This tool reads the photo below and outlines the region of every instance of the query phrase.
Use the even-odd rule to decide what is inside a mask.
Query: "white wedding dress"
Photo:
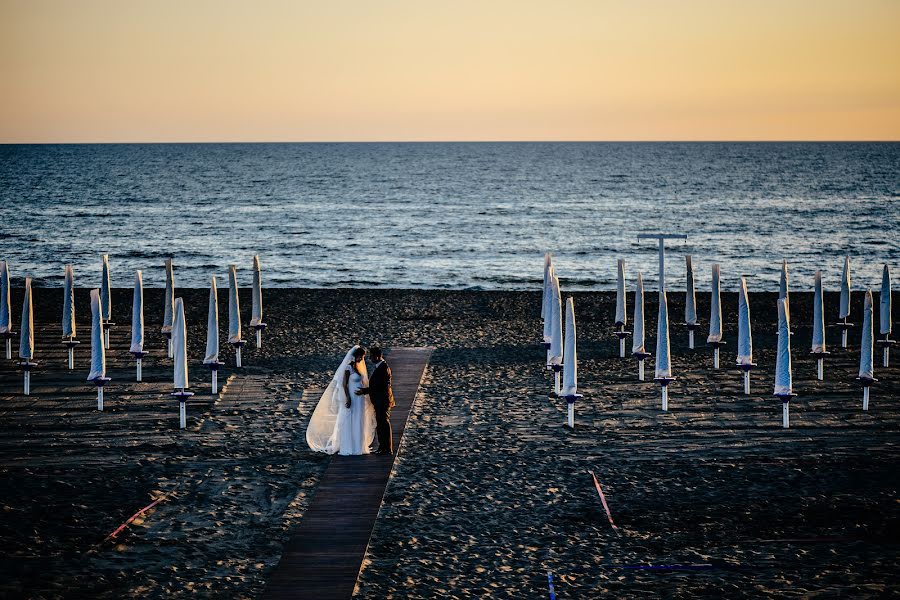
[[[368,385],[367,372],[364,360],[358,364],[359,372],[351,367],[352,356],[357,346],[353,347],[345,357],[318,403],[310,420],[306,435],[308,445],[312,450],[329,454],[353,455],[368,454],[376,434],[376,419],[374,407],[367,395],[356,395],[356,391]],[[347,399],[343,384],[344,374],[349,371],[350,375],[348,384],[350,403],[350,408],[346,407]]]

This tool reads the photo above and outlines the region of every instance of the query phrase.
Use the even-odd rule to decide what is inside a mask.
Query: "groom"
[[[369,349],[371,359],[376,363],[369,377],[369,387],[358,390],[357,394],[368,394],[374,406],[376,415],[376,430],[378,442],[378,449],[377,454],[384,455],[392,455],[392,434],[390,422],[390,411],[395,405],[392,389],[392,373],[390,367],[384,359],[382,351],[379,347],[374,346]]]

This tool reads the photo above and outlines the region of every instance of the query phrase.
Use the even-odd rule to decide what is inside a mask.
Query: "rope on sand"
[[[95,549],[111,539],[115,539],[119,533],[126,529],[126,527],[143,514],[157,505],[166,500],[174,494],[180,486],[180,483],[176,488],[158,498],[150,504],[139,510],[107,536],[104,540],[91,549]]]
[[[587,472],[592,476],[594,484],[600,497],[603,506],[607,515],[609,523],[617,535],[621,535],[618,529],[614,522],[603,492],[596,476],[592,470]]]

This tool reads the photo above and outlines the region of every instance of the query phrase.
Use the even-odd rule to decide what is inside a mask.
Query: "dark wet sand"
[[[116,290],[107,411],[97,414],[94,389],[86,385],[88,293],[79,289],[77,307],[83,343],[74,375],[65,371],[63,350],[55,342],[61,290],[35,289],[39,366],[31,398],[20,397],[21,375],[5,360],[0,367],[0,486],[3,490],[0,530],[5,556],[0,569],[0,595],[43,597],[179,596],[256,597],[290,529],[301,519],[326,460],[307,451],[303,437],[304,422],[339,358],[352,343],[436,346],[376,527],[358,592],[360,597],[538,597],[546,593],[546,572],[553,571],[559,597],[784,597],[882,597],[896,594],[900,551],[900,368],[881,369],[879,352],[870,413],[861,412],[861,391],[854,381],[859,351],[839,349],[839,330],[829,327],[825,382],[815,381],[815,362],[808,356],[812,294],[792,293],[795,392],[790,431],[780,428],[781,404],[773,396],[775,295],[751,294],[756,362],[752,397],[743,397],[740,373],[731,367],[736,342],[736,294],[724,294],[726,342],[720,371],[713,371],[703,329],[692,353],[681,325],[671,325],[674,374],[669,414],[659,412],[659,387],[636,381],[636,362],[619,359],[611,328],[615,297],[607,293],[575,294],[579,329],[579,379],[585,399],[576,405],[576,431],[563,428],[565,405],[547,398],[551,378],[542,370],[538,293],[297,290],[267,290],[264,348],[245,347],[245,367],[217,403],[208,394],[191,407],[187,432],[177,431],[177,408],[168,397],[170,369],[159,330],[162,290],[146,290],[148,346],[157,353],[145,363],[145,384],[133,384],[133,365],[127,352],[131,290]],[[193,386],[204,391],[209,375],[199,364],[205,342],[206,290],[185,290]],[[171,495],[112,542],[101,543],[108,533],[162,493]],[[612,532],[588,471],[597,473],[620,534]],[[655,349],[656,295],[648,294],[648,348]],[[669,313],[677,323],[683,315],[683,294],[672,293]],[[837,296],[826,297],[826,323],[836,321]],[[691,570],[637,570],[638,565],[689,565]],[[705,325],[709,296],[700,294],[699,312]],[[860,322],[862,294],[854,295],[854,322]],[[241,297],[245,324],[249,322],[249,293]],[[220,290],[220,319],[224,330],[227,308]],[[851,345],[859,345],[859,328],[852,330]],[[17,322],[21,296],[13,294]]]

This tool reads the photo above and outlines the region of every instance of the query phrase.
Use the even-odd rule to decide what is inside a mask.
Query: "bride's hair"
[[[354,350],[352,354],[353,360],[357,360],[364,357],[366,354],[366,349],[362,346],[357,346]]]

